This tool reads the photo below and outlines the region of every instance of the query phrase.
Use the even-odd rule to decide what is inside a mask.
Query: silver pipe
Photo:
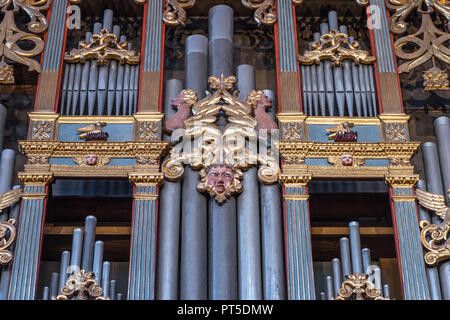
[[[158,225],[158,255],[156,273],[156,300],[174,300],[178,298],[179,260],[180,255],[179,251],[180,245],[180,223],[181,185],[180,181],[173,182],[165,181],[161,188],[160,193]],[[183,83],[179,80],[175,79],[171,79],[165,82],[164,103],[164,108],[165,120],[169,119],[176,113],[170,101],[177,96],[183,88]],[[167,134],[163,134],[163,141],[170,141],[170,136]]]
[[[324,66],[325,80],[326,96],[327,100],[328,112],[330,116],[334,116],[334,110],[335,94],[334,83],[333,81],[334,77],[333,75],[331,61],[327,60],[323,61]],[[320,31],[322,35],[325,34],[329,33],[329,28],[327,23],[321,23],[320,26]]]
[[[110,283],[110,300],[116,300],[116,280],[111,280]]]
[[[135,79],[135,75],[137,70],[135,66],[130,66],[130,75],[129,84],[128,89],[129,87],[128,97],[129,101],[128,102],[128,115],[130,115],[133,113],[134,107],[134,93]],[[129,49],[131,49],[131,44],[129,44]]]
[[[75,228],[73,234],[73,239],[72,244],[71,257],[69,269],[69,274],[73,273],[72,272],[80,270],[81,259],[81,255],[83,236],[83,230],[79,228]]]
[[[383,284],[383,293],[384,297],[390,297],[389,285],[385,284],[384,286]]]
[[[72,64],[65,63],[64,66],[64,75],[62,84],[62,88],[61,93],[62,91],[60,106],[60,112],[63,116],[64,115],[66,114],[65,110],[66,102],[67,90],[70,66]]]
[[[124,64],[118,64],[117,77],[115,94],[115,107],[116,115],[120,115],[120,111],[122,103],[123,97],[124,81],[125,81],[124,77],[125,71],[125,66]],[[123,35],[120,37],[120,41],[126,41],[126,37],[127,36]]]
[[[306,98],[307,102],[306,109],[308,115],[316,115],[314,114],[313,114],[312,95],[312,86],[311,81],[312,83],[311,74],[311,66],[306,65],[305,67],[304,65],[305,73],[304,71],[305,76],[304,81],[305,81],[306,89]]]
[[[368,95],[367,90],[368,92],[368,87],[366,83],[366,80],[364,70],[364,66],[360,64],[357,66],[360,83],[361,95],[362,106],[363,112],[364,117],[369,117],[368,106]]]
[[[333,298],[333,291],[334,293],[333,284],[333,280],[331,276],[326,276],[325,278],[326,286],[326,290],[327,300],[332,300]]]
[[[186,51],[185,64],[186,87],[195,91],[198,95],[199,100],[203,98],[207,89],[208,69],[208,38],[202,35],[196,35],[191,35],[186,38],[185,53]]]
[[[334,66],[333,68],[334,85],[339,114],[339,116],[344,116],[345,96],[344,89],[342,67],[338,66]],[[338,24],[338,19],[336,11],[330,11],[328,14],[328,19],[330,31],[331,30],[339,31]]]
[[[238,269],[239,299],[244,300],[262,300],[261,254],[260,223],[259,216],[259,187],[257,168],[250,168],[244,175],[242,182],[243,190],[241,194],[237,197],[238,235]],[[245,101],[246,98],[251,91],[255,89],[255,75],[254,68],[249,65],[238,65],[237,71],[239,98]]]
[[[88,115],[93,115],[94,113],[94,107],[97,95],[99,75],[99,67],[97,63],[93,62],[90,65],[89,77],[88,92]],[[93,33],[98,35],[102,27],[102,23],[96,23],[94,24]]]
[[[337,12],[335,11],[329,11],[328,14],[328,18],[329,26],[330,30],[333,30],[338,31],[339,30],[338,25],[338,19]]]
[[[260,184],[261,231],[262,255],[263,291],[263,300],[283,300],[287,298],[286,285],[285,265],[284,252],[283,223],[283,215],[280,186],[276,184],[274,185],[268,185]]]
[[[109,261],[104,261],[103,264],[102,284],[103,294],[104,297],[108,297],[110,293],[109,287],[110,285],[110,281],[111,265]]]
[[[216,200],[211,198],[209,201],[208,211],[209,225],[209,237],[208,241],[209,247],[209,299],[214,300],[237,300],[238,296],[238,291],[237,284],[238,280],[237,269],[237,245],[236,241],[237,237],[236,230],[237,230],[236,219],[236,198],[231,198],[221,205],[218,204]]]
[[[74,64],[70,64],[69,67],[69,75],[67,91],[66,111],[65,113],[66,115],[70,115],[71,114],[71,110],[73,93],[75,77],[75,73],[76,65]]]
[[[356,106],[357,116],[360,117],[362,116],[361,107],[362,107],[361,96],[360,82],[359,75],[358,67],[356,65],[352,60],[351,65],[352,81],[354,94],[355,102]],[[353,37],[349,37],[350,44],[351,43],[353,43],[354,39]]]
[[[115,60],[111,60],[109,63],[108,84],[107,86],[108,90],[107,99],[107,113],[108,115],[112,115],[114,103],[114,98],[116,94],[116,87],[118,71],[118,62]],[[120,37],[120,29],[121,29],[119,25],[114,25],[113,28],[113,33],[117,38],[119,41]]]
[[[114,14],[113,10],[109,9],[107,9],[104,11],[103,24],[102,28],[108,30],[106,31],[110,32],[112,31],[113,19]]]
[[[372,98],[372,94],[370,86],[370,77],[368,65],[361,65],[364,71],[365,80],[366,86],[368,109],[369,116],[372,117],[374,116],[373,112],[374,108]]]
[[[346,103],[348,116],[353,117],[354,113],[353,112],[353,95],[354,97],[353,88],[353,83],[351,65],[353,63],[348,60],[344,60],[343,63],[343,68],[344,84]],[[343,25],[339,27],[340,32],[346,34],[348,33],[347,27]]]
[[[339,294],[338,292],[342,285],[342,273],[341,269],[340,260],[337,258],[333,258],[335,259],[332,259],[333,280],[334,282],[334,295],[336,298]]]
[[[314,116],[319,116],[319,96],[318,83],[317,66],[318,65],[314,64],[310,66],[311,87],[312,103],[312,105],[314,109]],[[309,43],[309,49],[312,50],[312,43]]]
[[[98,284],[102,284],[102,270],[103,262],[104,246],[104,242],[102,241],[96,241],[95,244],[94,254],[93,267],[93,271]]]
[[[380,268],[376,265],[371,265],[367,268],[366,272],[368,275],[368,281],[374,283],[375,287],[380,290],[382,290],[381,273]]]
[[[89,87],[89,82],[90,66],[90,62],[88,59],[83,65],[82,69],[80,91],[80,104],[79,115],[84,115],[84,113],[86,105],[87,96]],[[87,32],[85,35],[85,41],[90,44],[90,41],[92,34],[91,32]]]
[[[14,150],[10,149],[5,149],[1,152],[0,165],[0,195],[9,191],[12,189],[13,177],[14,179],[15,160],[16,154]],[[7,221],[9,214],[9,209],[4,209],[0,214],[0,221]]]
[[[450,118],[447,116],[442,116],[434,120],[434,130],[436,135],[439,154],[441,172],[444,190],[444,192],[448,191],[450,187],[450,131]],[[447,196],[447,205],[450,205],[450,201]]]
[[[83,67],[81,63],[77,63],[75,66],[75,75],[74,84],[72,92],[73,92],[72,101],[72,110],[71,114],[76,116],[78,103],[79,101],[81,80]]]
[[[327,300],[327,296],[325,292],[320,292],[320,300]]]
[[[341,258],[342,274],[343,276],[342,278],[345,282],[346,278],[346,275],[350,275],[352,274],[351,267],[350,248],[349,239],[346,237],[344,237],[340,239],[340,254]]]
[[[302,92],[302,104],[304,112],[307,114],[309,113],[309,108],[307,96],[307,87],[306,82],[307,84],[306,73],[306,66],[304,65],[300,65],[301,80]]]
[[[352,264],[352,269],[353,273],[363,273],[362,266],[362,264],[360,242],[359,223],[355,221],[353,221],[349,223],[350,242],[351,256]]]
[[[50,291],[49,286],[48,288],[47,286],[43,288],[43,295],[42,300],[49,300],[49,289]]]
[[[123,294],[122,293],[118,293],[116,299],[117,300],[123,300]]]
[[[56,299],[56,298],[58,295],[58,283],[59,275],[57,272],[53,272],[51,275],[50,288],[50,295],[52,300]]]
[[[122,115],[126,115],[128,114],[129,102],[130,86],[131,72],[132,72],[131,67],[129,64],[125,64],[124,73],[123,84],[122,105]],[[130,48],[130,43],[129,46]]]
[[[326,97],[325,80],[324,65],[325,64],[321,63],[317,65],[316,66],[317,83],[318,91],[319,103],[321,110],[321,116],[326,116]],[[314,40],[319,43],[320,43],[320,33],[316,32],[315,34],[314,32]]]
[[[363,273],[367,273],[367,268],[372,264],[371,261],[371,253],[369,248],[363,248],[361,251],[362,260],[363,268]]]
[[[90,215],[86,217],[85,221],[84,242],[83,244],[82,267],[86,272],[92,271],[93,259],[96,230],[96,226],[97,220],[95,216]]]
[[[377,96],[375,82],[374,74],[373,65],[369,65],[365,66],[367,67],[369,74],[369,82],[371,95],[373,111],[373,115],[375,118],[378,114],[377,101]]]
[[[68,274],[70,259],[70,252],[68,251],[63,251],[61,255],[60,269],[59,276],[58,288],[58,292],[61,292],[61,290],[66,284],[66,283],[69,273]]]
[[[140,71],[140,66],[139,64],[135,66],[134,65],[135,71],[135,73],[133,91],[133,113],[136,113],[138,110],[138,95],[139,89]]]

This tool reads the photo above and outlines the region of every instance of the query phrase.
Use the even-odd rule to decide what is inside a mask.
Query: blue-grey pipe
[[[342,286],[342,274],[340,260],[337,258],[333,258],[335,259],[332,259],[333,282],[334,286],[334,297],[337,297],[338,295],[338,291]]]
[[[58,292],[61,292],[61,290],[66,284],[66,282],[68,278],[69,272],[68,274],[69,269],[70,257],[70,252],[68,251],[63,251],[61,255],[60,268],[59,277],[58,288]]]
[[[69,68],[68,70],[69,74],[67,90],[66,110],[65,113],[66,115],[70,115],[71,113],[72,100],[74,87],[75,77],[75,73],[76,65],[74,64],[69,64]]]
[[[427,184],[427,191],[435,194],[444,195],[444,191],[442,181],[442,177],[440,167],[438,152],[436,144],[432,142],[426,142],[421,145],[422,150],[422,154],[424,162],[425,175]],[[441,223],[441,218],[434,213],[431,218],[432,222],[437,225]]]
[[[81,73],[80,96],[80,102],[79,115],[84,115],[89,86],[90,65],[90,61],[88,60],[83,64]],[[92,34],[91,32],[87,32],[85,36],[85,41],[89,44]]]
[[[181,181],[171,182],[166,180],[160,190],[158,233],[158,254],[156,274],[156,300],[174,300],[178,298],[178,291],[180,246],[181,192]],[[170,79],[165,83],[164,102],[164,107],[165,119],[170,119],[176,112],[170,101],[177,96],[183,90],[183,85],[181,81],[176,79]],[[170,136],[167,134],[163,134],[163,141],[170,141]]]
[[[306,82],[307,84],[306,75],[306,66],[300,64],[301,87],[302,85],[302,103],[303,109],[307,115],[309,112],[309,108],[307,96],[307,87]]]
[[[117,300],[123,300],[123,294],[122,293],[118,293],[116,299]]]
[[[108,82],[107,89],[108,87],[107,102],[107,113],[108,115],[112,115],[113,111],[115,94],[116,94],[116,88],[118,69],[118,62],[115,60],[111,60],[109,64]],[[120,26],[118,25],[114,25],[113,28],[113,33],[117,38],[119,41],[120,37]]]
[[[71,114],[73,115],[77,115],[77,108],[79,100],[80,95],[80,91],[82,72],[83,66],[80,62],[75,65],[75,77],[74,81],[73,92]]]
[[[111,280],[110,283],[110,289],[109,287],[110,292],[109,297],[110,295],[110,300],[116,300],[116,280]]]
[[[129,64],[125,64],[124,73],[123,83],[122,104],[122,115],[128,115],[129,109],[129,105],[130,85],[131,74],[132,72],[131,67]]]
[[[140,66],[139,64],[134,66],[135,70],[134,76],[133,93],[133,113],[136,113],[138,110],[138,96],[139,88],[140,70]]]
[[[63,115],[67,114],[66,113],[65,109],[66,103],[67,91],[69,74],[70,66],[70,64],[66,63],[64,65],[64,73],[61,90],[61,95],[60,108],[59,106],[60,112]]]
[[[348,278],[345,277],[352,274],[351,265],[351,261],[350,248],[349,239],[346,237],[342,237],[340,240],[340,249],[341,263],[343,279],[344,281]]]
[[[5,149],[1,152],[0,165],[0,195],[11,190],[13,181],[15,164],[16,152],[11,149]]]
[[[351,256],[352,264],[352,269],[353,273],[363,273],[362,266],[361,251],[360,242],[359,223],[355,221],[353,221],[349,223],[350,242]]]
[[[332,300],[333,298],[333,294],[334,290],[333,285],[333,280],[331,276],[326,276],[325,278],[326,288],[327,300]]]
[[[374,72],[373,67],[374,69],[373,65],[368,65],[365,67],[367,67],[369,74],[369,78],[370,92],[372,103],[373,112],[373,116],[376,117],[378,115],[377,100],[377,96],[375,82]]]
[[[199,96],[199,100],[204,97],[207,89],[208,67],[208,38],[202,35],[191,35],[186,38],[186,45],[185,50],[186,54],[185,61],[185,66],[186,88],[194,90]]]
[[[105,261],[104,263],[103,261],[102,282],[103,296],[106,297],[108,297],[110,293],[110,279],[111,269],[111,265],[109,261]]]
[[[326,97],[325,80],[324,65],[325,64],[321,63],[317,65],[316,64],[317,83],[319,102],[321,112],[320,116],[326,116]],[[313,34],[314,38],[314,41],[320,43],[320,34],[321,33],[317,32]]]
[[[335,95],[334,80],[331,62],[328,60],[326,60],[322,62],[324,66],[324,72],[326,81],[325,82],[326,94],[328,110],[329,116],[334,116],[334,109]],[[322,35],[327,34],[329,31],[329,27],[327,23],[321,23],[320,26],[320,31]]]
[[[365,79],[367,96],[368,112],[369,116],[372,117],[376,116],[376,112],[375,107],[376,109],[376,105],[374,106],[373,104],[371,87],[370,86],[370,80],[369,65],[360,65],[360,67],[362,67],[364,71],[364,75]],[[374,109],[375,111],[375,115],[374,114]]]
[[[386,297],[390,297],[390,294],[389,285],[385,284],[384,286],[383,284],[383,296]]]
[[[75,228],[73,234],[72,247],[71,254],[70,267],[69,265],[70,270],[69,272],[70,274],[75,271],[79,271],[81,263],[81,259],[83,240],[83,230],[79,228]]]
[[[209,199],[208,214],[209,222],[209,299],[214,300],[238,300],[238,288],[237,284],[238,280],[237,269],[237,252],[236,199],[231,196],[226,202],[220,205],[214,198]]]
[[[104,247],[104,242],[102,241],[96,241],[95,244],[94,254],[93,267],[93,271],[96,279],[99,285],[101,284],[102,276],[103,259]]]
[[[369,248],[363,248],[361,251],[362,261],[362,265],[363,265],[362,269],[363,273],[365,273],[367,272],[367,268],[371,265],[371,253]]]
[[[132,65],[131,67],[130,65],[130,75],[128,89],[128,111],[127,115],[132,115],[134,108],[134,94],[135,78],[136,70],[137,72],[136,66]]]
[[[324,292],[320,292],[320,300],[327,300],[327,294]]]
[[[357,116],[360,117],[362,116],[362,107],[361,94],[360,83],[358,67],[352,60],[351,64],[352,82],[354,93],[354,94]],[[354,37],[349,37],[350,44],[354,41]]]
[[[56,299],[56,298],[58,295],[58,283],[59,275],[57,272],[53,272],[51,275],[50,288],[50,295],[52,299]]]
[[[366,83],[366,79],[364,71],[364,66],[360,64],[357,66],[359,79],[360,80],[361,98],[362,103],[363,115],[365,117],[369,117],[368,105],[368,101],[369,97],[368,95],[369,87],[368,89],[369,84]]]
[[[43,291],[42,300],[49,300],[49,290],[50,292],[49,286],[48,288],[47,286],[43,288]]]
[[[441,172],[444,190],[444,194],[449,190],[450,186],[450,130],[450,118],[447,116],[443,116],[434,120],[434,130],[436,135],[439,154]],[[447,196],[447,205],[450,205],[450,201]]]
[[[260,196],[261,220],[262,260],[263,286],[263,299],[268,300],[284,300],[287,296],[284,251],[283,216],[280,187],[278,184],[272,185],[268,185],[260,184]]]
[[[90,64],[89,78],[88,91],[88,115],[93,115],[94,113],[94,108],[97,96],[98,85],[99,75],[99,67],[97,63],[94,62]],[[94,25],[93,32],[94,34],[98,34],[100,31],[102,27],[102,23],[95,23]]]
[[[329,11],[328,14],[328,18],[329,26],[330,30],[333,30],[338,31],[339,30],[338,25],[338,19],[337,12],[335,11]]]
[[[351,66],[352,62],[351,61],[347,59],[343,61],[343,71],[344,81],[345,97],[347,109],[348,116],[353,117],[353,104],[354,98],[353,100],[354,95],[353,90],[353,83]],[[347,27],[343,25],[339,27],[340,32],[346,34],[348,33]]]
[[[216,5],[209,10],[209,23],[208,27],[209,41],[209,53],[210,69],[209,74],[212,76],[219,77],[222,73],[225,76],[231,76],[234,70],[233,65],[233,37],[234,31],[233,14],[233,10],[231,7],[224,5]]]
[[[125,66],[124,64],[120,64],[118,65],[117,76],[116,86],[115,97],[115,107],[116,115],[120,115],[120,112],[122,105],[124,85]],[[120,41],[126,41],[126,35],[122,35],[120,38]]]
[[[97,220],[95,216],[90,215],[86,217],[85,222],[85,226],[84,239],[82,255],[82,268],[87,272],[92,271],[93,262],[94,248],[96,229]]]

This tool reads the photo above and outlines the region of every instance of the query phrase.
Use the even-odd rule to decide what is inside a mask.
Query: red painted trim
[[[64,25],[64,32],[62,49],[60,61],[60,66],[58,78],[58,82],[56,95],[56,99],[54,109],[55,112],[58,112],[58,105],[60,96],[61,84],[62,72],[64,68],[64,54],[66,46],[68,30],[67,28],[67,24],[69,16],[69,14],[67,10],[70,6],[70,2],[68,0],[68,4],[66,11],[66,19]]]
[[[300,109],[299,112],[303,113],[302,102],[301,79],[300,75],[300,71],[297,57],[299,56],[298,47],[298,37],[297,30],[295,6],[294,4],[291,4],[292,10],[292,15],[294,32],[295,48],[295,53],[297,68],[298,85],[299,99],[299,105]]]
[[[140,60],[141,60],[140,66],[139,70],[140,70],[139,80],[138,101],[138,109],[137,107],[138,112],[140,112],[141,102],[142,82],[143,68],[144,63],[143,62],[143,58],[146,54],[144,47],[145,48],[147,29],[147,22],[148,18],[147,14],[148,8],[148,1],[146,1],[143,8],[143,27],[142,31],[141,48]]]
[[[405,299],[405,291],[403,277],[402,267],[401,254],[398,236],[398,232],[396,214],[395,209],[394,202],[392,198],[393,194],[393,188],[389,186],[389,196],[391,212],[391,215],[393,223],[394,232],[395,244],[397,259],[399,275],[400,275],[400,281],[402,293],[402,298]]]
[[[383,109],[381,95],[380,83],[378,71],[378,64],[376,59],[373,65],[375,78],[375,82],[377,91],[378,107],[380,115],[382,112],[383,114]],[[366,11],[367,23],[371,25],[368,26],[370,42],[373,54],[377,56],[375,41],[373,30],[371,22],[371,15],[368,8],[367,6]]]

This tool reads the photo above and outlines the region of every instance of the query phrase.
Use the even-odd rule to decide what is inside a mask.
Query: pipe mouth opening
[[[435,119],[434,122],[434,126],[441,125],[450,125],[450,118],[446,116],[442,116],[440,117]]]

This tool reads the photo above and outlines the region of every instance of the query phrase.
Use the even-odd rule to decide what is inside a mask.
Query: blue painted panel
[[[73,158],[50,158],[49,160],[49,164],[52,165],[63,165],[74,166],[78,166],[78,164],[73,161]]]
[[[134,158],[113,158],[115,159],[111,159],[111,161],[105,166],[131,166],[136,164],[136,159]]]
[[[305,164],[309,166],[334,166],[328,162],[326,158],[308,158],[306,159],[305,160]]]
[[[133,123],[121,123],[119,124],[109,124],[103,128],[103,131],[109,133],[108,142],[118,142],[133,141]],[[78,124],[64,123],[59,125],[58,141],[69,142],[80,142],[85,141],[78,137],[77,129],[85,127],[90,124]]]
[[[389,159],[366,159],[364,164],[361,166],[366,167],[385,167],[389,166],[390,162]]]
[[[350,129],[358,133],[358,142],[364,142],[371,143],[380,142],[379,126],[373,125],[367,125],[363,126],[356,126]],[[308,127],[308,137],[309,141],[322,142],[326,142],[333,143],[333,141],[328,139],[328,135],[325,129],[335,127],[335,125],[329,124],[330,125],[325,124],[321,124],[315,125],[310,124]]]

